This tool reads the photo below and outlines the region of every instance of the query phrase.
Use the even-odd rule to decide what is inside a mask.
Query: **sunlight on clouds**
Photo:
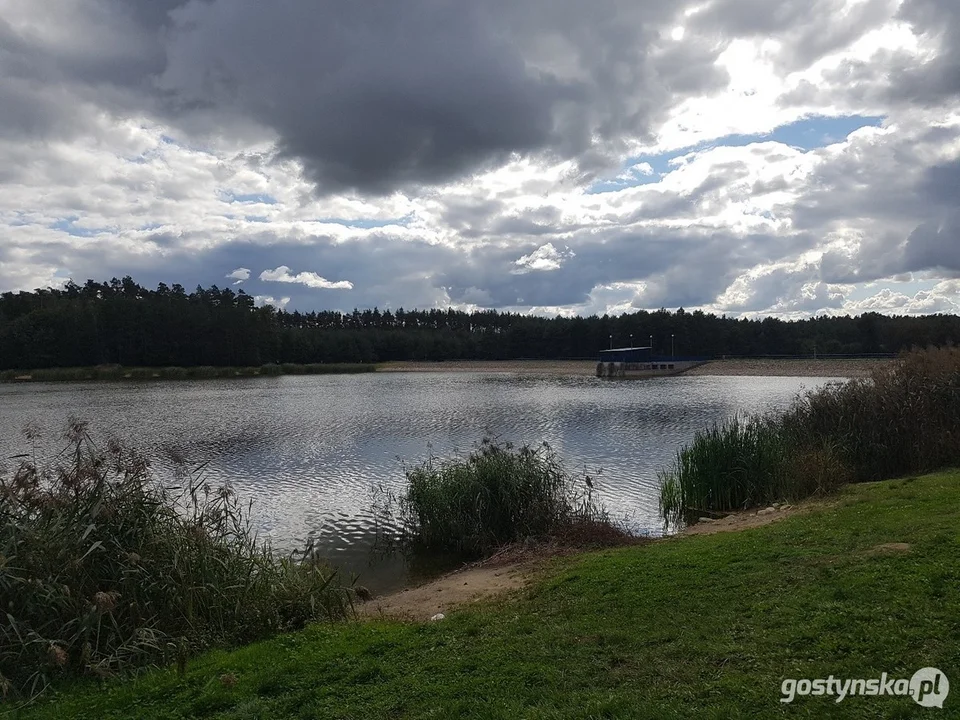
[[[519,268],[513,271],[516,275],[532,271],[550,271],[559,269],[566,260],[574,257],[575,253],[568,248],[559,251],[550,243],[546,243],[533,252],[518,259],[514,264]]]
[[[353,283],[345,280],[332,282],[320,276],[314,272],[302,272],[295,275],[290,275],[290,268],[286,266],[280,266],[273,270],[264,270],[259,277],[260,281],[300,284],[317,289],[353,289]]]

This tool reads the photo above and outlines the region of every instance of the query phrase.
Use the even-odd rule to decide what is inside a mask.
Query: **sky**
[[[743,317],[960,312],[960,3],[955,0],[478,0],[272,0],[0,0],[0,293],[131,275],[139,282],[242,288],[260,303],[301,310],[372,308],[488,308],[546,315],[585,315],[680,307]]]

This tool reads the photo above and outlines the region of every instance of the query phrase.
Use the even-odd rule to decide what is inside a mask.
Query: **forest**
[[[67,283],[64,287],[0,294],[0,370],[87,366],[115,364],[131,367],[257,366],[268,363],[370,363],[402,360],[595,358],[598,350],[611,346],[652,345],[657,356],[700,357],[784,355],[825,355],[894,353],[917,346],[948,345],[960,341],[960,317],[949,315],[906,317],[868,313],[855,317],[819,317],[797,321],[734,318],[681,309],[597,317],[549,318],[490,310],[467,312],[452,309],[286,312],[270,306],[258,307],[252,295],[214,285],[188,292],[180,285],[161,284],[153,291],[127,277],[106,282]]]

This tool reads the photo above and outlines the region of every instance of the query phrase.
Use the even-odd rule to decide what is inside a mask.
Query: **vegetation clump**
[[[106,676],[132,667],[174,661],[183,664],[187,656],[208,646],[241,644],[278,632],[299,628],[311,620],[344,618],[352,609],[352,590],[339,584],[337,574],[307,552],[303,558],[277,556],[251,529],[248,511],[227,488],[210,489],[196,473],[181,473],[182,488],[165,487],[152,478],[146,461],[140,454],[113,441],[103,451],[93,445],[82,423],[73,422],[67,434],[69,449],[49,463],[22,456],[14,473],[0,476],[0,695],[27,699],[40,693],[54,679],[65,676]]]
[[[215,366],[173,367],[158,368],[144,367],[125,368],[118,365],[103,365],[94,367],[60,368],[48,368],[29,370],[7,370],[0,372],[0,383],[27,382],[43,382],[177,380],[208,379],[265,376],[335,374],[356,374],[376,371],[376,365],[367,363],[315,363],[306,365],[288,364],[266,364],[254,367]]]
[[[512,445],[486,439],[465,458],[447,461],[432,459],[406,472],[408,487],[400,501],[408,536],[420,547],[448,551],[471,557],[483,556],[506,544],[531,538],[541,538],[564,533],[572,526],[609,525],[604,511],[595,500],[591,477],[573,477],[564,469],[552,449],[545,443],[535,449],[525,445],[517,449]]]
[[[678,452],[673,468],[661,476],[660,506],[666,520],[688,519],[706,511],[726,511],[826,493],[847,482],[881,480],[960,464],[960,348],[948,347],[911,351],[894,363],[875,370],[871,377],[832,384],[799,397],[786,413],[749,419],[735,418],[698,433],[692,443]]]

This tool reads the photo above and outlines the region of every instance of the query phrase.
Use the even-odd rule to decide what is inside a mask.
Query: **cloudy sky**
[[[955,0],[591,0],[364,0],[0,0],[0,292],[129,275],[144,284],[229,285],[288,309],[476,307],[550,314],[586,314],[681,306],[735,315],[792,317],[873,311],[901,314],[960,311],[960,3]]]

